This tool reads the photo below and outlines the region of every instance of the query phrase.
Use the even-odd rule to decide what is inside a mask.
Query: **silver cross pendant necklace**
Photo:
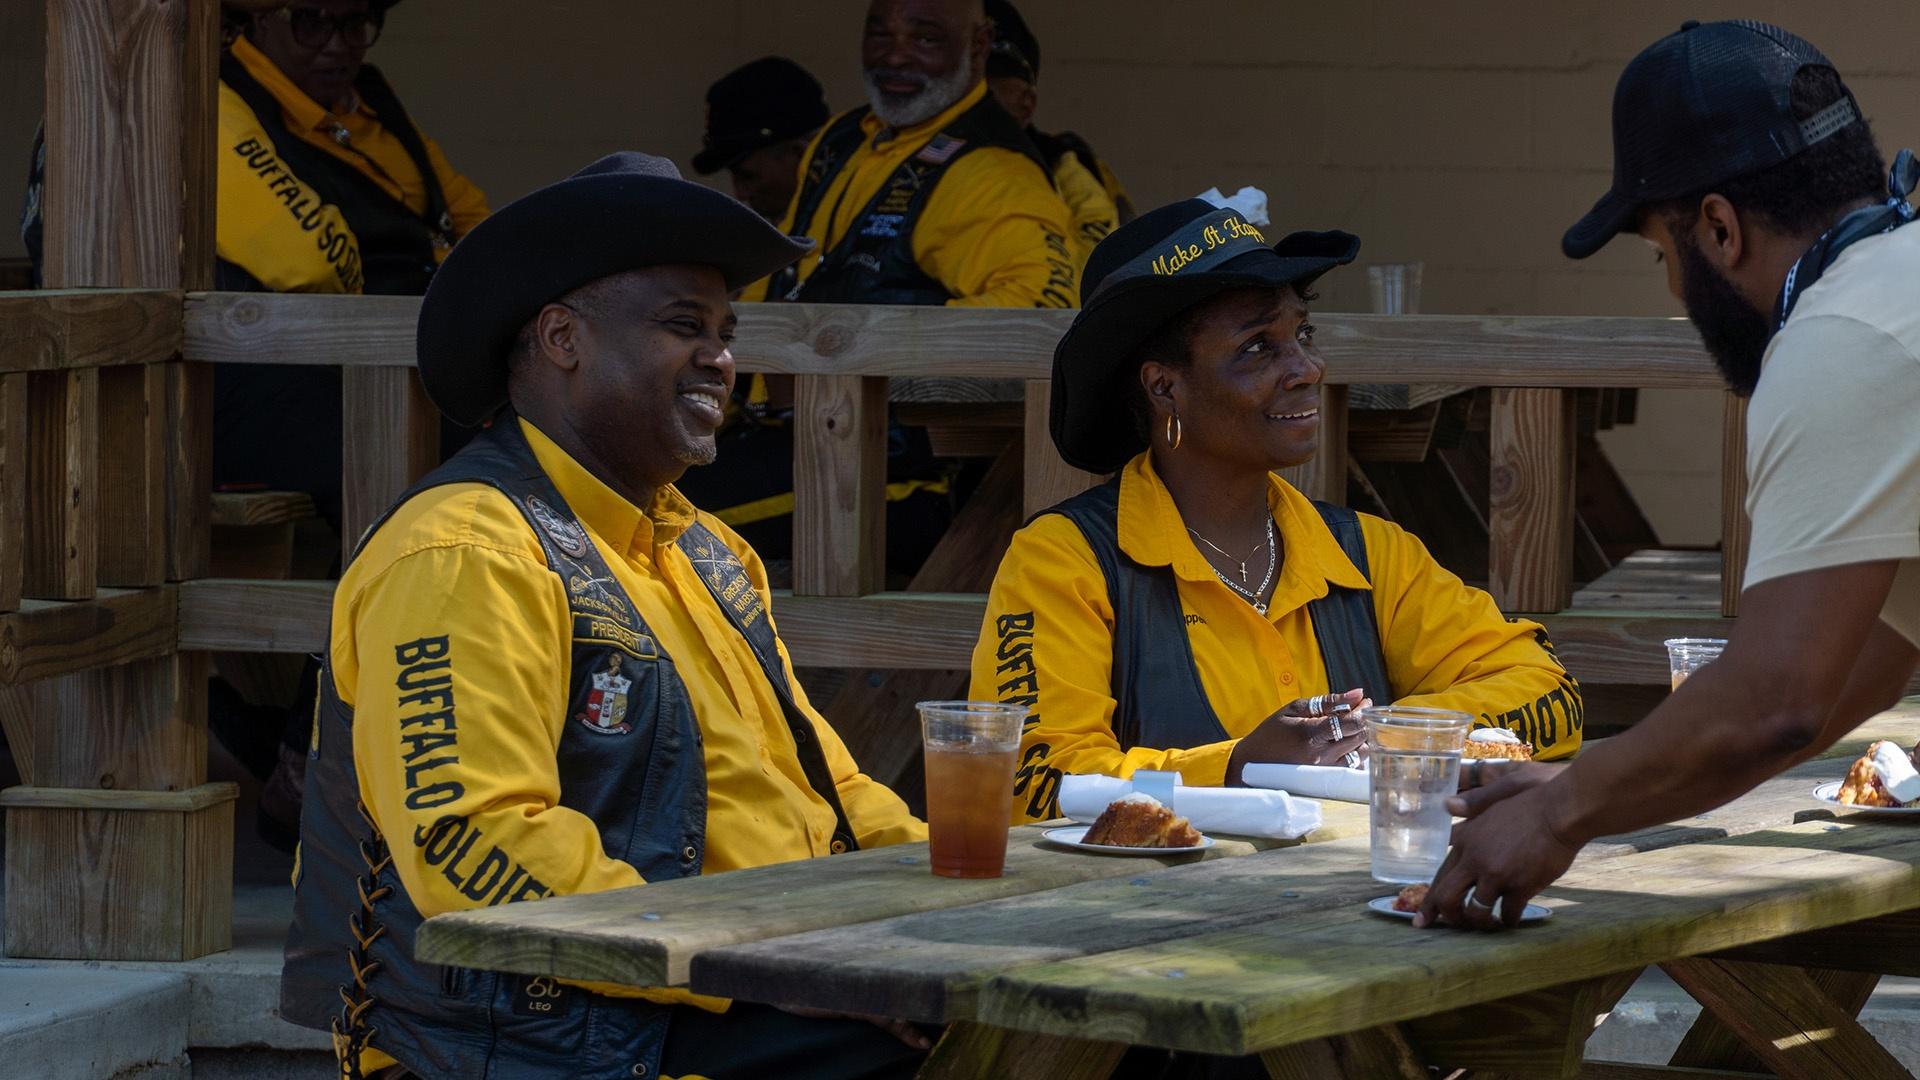
[[[1249,573],[1246,560],[1241,559],[1209,540],[1190,527],[1186,530],[1195,538],[1230,561],[1237,563],[1241,583],[1236,583],[1216,567],[1212,567],[1217,578],[1232,591],[1250,603],[1260,615],[1264,616],[1269,608],[1263,598],[1272,582],[1277,566],[1276,534],[1272,518],[1270,514],[1265,520],[1265,537],[1268,556],[1268,563],[1263,578],[1257,588],[1248,588]]]

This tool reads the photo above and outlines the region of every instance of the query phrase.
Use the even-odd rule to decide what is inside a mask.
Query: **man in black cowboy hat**
[[[799,182],[799,164],[809,140],[830,115],[820,83],[800,65],[783,57],[763,57],[728,73],[708,88],[706,126],[702,150],[691,159],[695,172],[705,177],[723,169],[729,173],[735,196],[773,223],[783,218]]]
[[[1462,798],[1453,847],[1418,918],[1481,927],[1517,920],[1526,900],[1563,873],[1584,843],[1706,811],[1827,748],[1899,697],[1920,660],[1920,330],[1920,228],[1909,200],[1920,171],[1908,150],[1888,170],[1857,103],[1827,58],[1809,43],[1775,26],[1745,20],[1686,25],[1639,53],[1619,79],[1614,102],[1614,186],[1562,239],[1566,255],[1586,258],[1620,233],[1635,232],[1649,243],[1732,391],[1749,397],[1746,462],[1752,530],[1739,616],[1721,658],[1690,676],[1642,722],[1563,769],[1526,772]]]
[[[908,1026],[803,1017],[663,989],[579,985],[422,965],[412,955],[420,921],[445,911],[622,887],[924,838],[925,830],[894,794],[860,773],[839,738],[808,702],[773,627],[765,573],[753,550],[674,488],[687,466],[711,460],[733,378],[731,290],[788,263],[805,250],[732,198],[682,179],[663,158],[616,154],[502,209],[454,249],[423,301],[418,332],[419,373],[431,398],[453,420],[487,429],[389,509],[357,549],[338,587],[308,774],[295,918],[288,943],[281,1010],[298,1023],[330,1029],[345,1067],[427,1077],[892,1076],[911,1069],[926,1040]]]
[[[1040,44],[1010,0],[986,0],[985,9],[994,26],[994,37],[984,73],[991,93],[1032,139],[1052,168],[1055,185],[1071,212],[1074,237],[1086,253],[1112,230],[1136,217],[1133,204],[1113,171],[1081,136],[1072,132],[1044,133],[1033,124],[1039,105]]]

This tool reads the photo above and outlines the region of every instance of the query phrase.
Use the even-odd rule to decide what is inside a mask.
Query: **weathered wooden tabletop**
[[[1104,1053],[1065,1050],[1145,1045],[1223,1054],[1266,1052],[1273,1075],[1313,1075],[1319,1066],[1296,1051],[1343,1038],[1356,1054],[1355,1033],[1390,1031],[1386,1052],[1412,1045],[1430,1062],[1570,1076],[1592,1023],[1649,963],[1704,981],[1687,958],[1920,908],[1920,821],[1830,812],[1809,798],[1815,780],[1838,778],[1871,738],[1920,739],[1920,704],[1911,703],[1873,720],[1829,752],[1711,814],[1593,845],[1543,898],[1556,917],[1505,935],[1426,932],[1364,910],[1364,901],[1393,890],[1369,879],[1364,807],[1325,802],[1327,826],[1302,844],[1266,848],[1226,841],[1201,858],[1104,858],[1050,848],[1030,829],[1014,830],[1006,877],[987,881],[943,881],[927,873],[924,846],[905,846],[657,885],[434,918],[423,928],[418,953],[430,962],[602,981],[684,984],[704,994],[955,1024],[946,1075],[965,1075],[1020,1034],[1047,1044],[1097,1077]],[[1833,1067],[1879,1069],[1878,1048],[1853,1025],[1854,1035],[1798,1054],[1838,1054]],[[1711,1007],[1711,987],[1684,984]],[[1351,1061],[1331,1075],[1365,1075]],[[1813,1023],[1784,1013],[1775,1026]]]

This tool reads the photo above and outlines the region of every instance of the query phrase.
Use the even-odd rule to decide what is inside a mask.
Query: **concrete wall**
[[[1558,236],[1606,186],[1610,167],[1609,105],[1612,85],[1627,58],[1687,16],[1705,19],[1742,15],[1779,21],[1821,44],[1848,77],[1888,147],[1920,141],[1920,6],[1909,0],[1839,0],[1827,5],[1701,0],[1685,8],[1657,0],[1437,4],[1398,0],[1305,3],[1277,0],[1029,0],[1022,6],[1044,49],[1042,126],[1079,130],[1110,160],[1143,207],[1248,182],[1268,190],[1280,226],[1349,228],[1366,239],[1363,261],[1424,261],[1424,311],[1461,313],[1679,314],[1643,246],[1623,242],[1577,265],[1559,255]],[[705,86],[729,67],[767,53],[787,54],[817,73],[836,108],[858,102],[857,41],[864,0],[542,0],[405,0],[375,53],[415,115],[498,205],[613,148],[641,148],[687,160],[698,146]],[[1668,543],[1710,542],[1717,537],[1718,397],[1706,392],[1644,394],[1640,424],[1611,434],[1608,444]],[[5,0],[0,22],[0,193],[17,183],[38,110],[39,0]],[[1348,271],[1322,284],[1326,310],[1365,310],[1365,275]],[[18,241],[6,230],[0,257],[17,254]]]

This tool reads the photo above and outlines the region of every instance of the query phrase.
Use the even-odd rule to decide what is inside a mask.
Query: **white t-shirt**
[[[1749,405],[1747,438],[1748,510],[1753,526],[1745,586],[1794,573],[1862,562],[1897,560],[1901,562],[1881,619],[1920,646],[1920,222],[1851,245],[1801,298],[1766,353],[1760,381]]]

